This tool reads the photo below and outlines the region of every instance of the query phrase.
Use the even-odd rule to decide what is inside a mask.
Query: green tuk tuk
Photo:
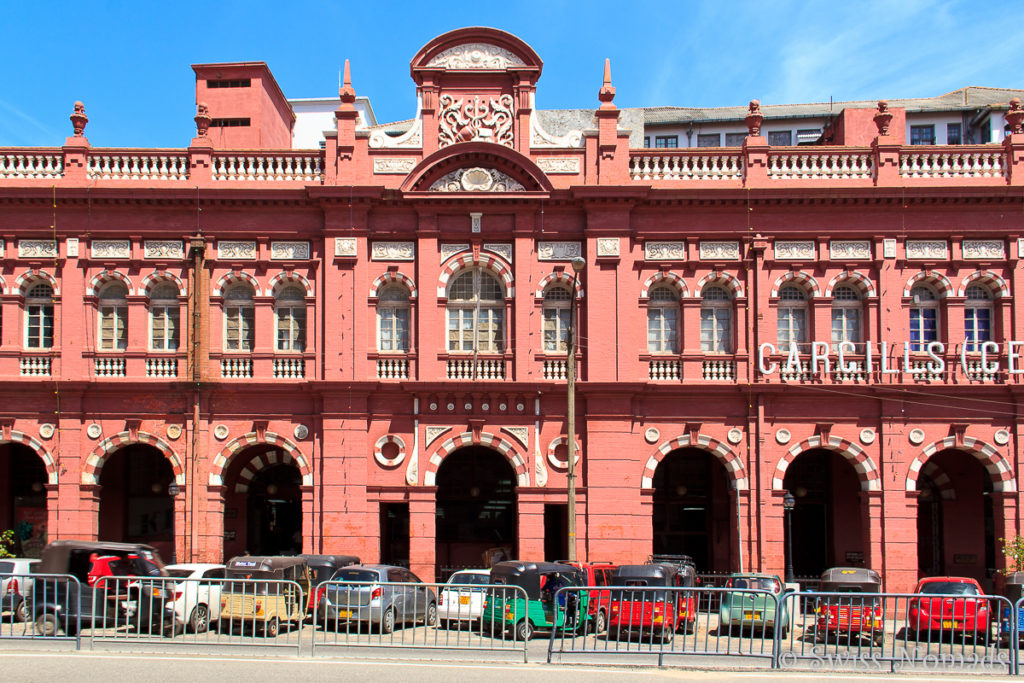
[[[580,570],[567,564],[520,561],[504,561],[491,567],[489,589],[482,616],[483,629],[495,634],[510,631],[514,639],[529,640],[535,630],[563,629],[584,632],[588,624],[588,591],[568,591],[558,595],[558,589],[585,586],[584,576]],[[502,586],[522,588],[525,595],[515,590],[502,590]]]

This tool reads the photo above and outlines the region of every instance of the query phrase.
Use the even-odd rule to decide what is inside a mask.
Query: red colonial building
[[[985,109],[1009,128],[1001,143],[906,145],[913,105],[851,104],[827,121],[809,146],[768,145],[773,108],[753,104],[733,119],[743,132],[734,147],[641,146],[666,123],[665,110],[618,110],[609,67],[594,66],[596,109],[545,112],[534,107],[543,62],[525,42],[500,30],[470,27],[427,42],[410,61],[418,108],[412,121],[377,126],[347,74],[320,149],[294,148],[295,112],[264,63],[196,65],[197,136],[181,149],[110,149],[88,143],[85,108],[76,103],[72,135],[61,148],[0,149],[0,528],[14,528],[27,555],[55,537],[148,541],[176,560],[217,560],[243,553],[355,553],[367,561],[406,562],[425,579],[451,567],[480,565],[488,548],[535,559],[566,556],[567,439],[578,443],[578,554],[592,560],[641,561],[652,552],[688,552],[703,571],[784,569],[784,492],[792,494],[793,567],[803,577],[837,564],[881,570],[889,590],[909,590],[919,575],[946,573],[988,580],[1005,564],[999,541],[1020,531],[1017,474],[1021,464],[1024,311],[1015,299],[1023,287],[1024,111],[1007,97]],[[567,435],[567,334],[573,302],[579,307],[575,434]],[[573,258],[586,262],[574,280]]]

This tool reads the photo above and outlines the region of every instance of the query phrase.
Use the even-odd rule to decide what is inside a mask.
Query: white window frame
[[[648,295],[646,323],[647,349],[649,353],[662,355],[667,354],[678,354],[680,346],[680,293],[669,284],[659,284],[649,290]],[[672,298],[661,298],[660,292],[669,292]],[[657,324],[656,330],[652,329],[652,322]],[[652,330],[656,334],[652,340]]]
[[[38,350],[53,349],[55,337],[55,318],[54,291],[52,285],[43,281],[38,281],[28,285],[26,291],[24,313],[25,321],[23,343],[25,349]],[[33,326],[33,318],[37,318],[36,326],[40,329],[38,344],[32,345],[32,337],[30,332]],[[37,288],[44,285],[49,291],[48,295],[40,295]],[[49,330],[49,338],[45,333],[48,324]]]
[[[804,352],[808,336],[808,329],[809,309],[807,291],[797,284],[789,283],[780,288],[777,312],[777,343],[779,352],[787,354],[790,350],[790,345],[796,343],[799,352]],[[794,324],[798,318],[802,322],[798,325]]]
[[[251,353],[255,344],[255,308],[254,299],[255,293],[252,287],[246,283],[235,283],[225,291],[223,311],[224,315],[223,340],[223,350],[227,353]],[[230,348],[232,341],[229,335],[229,323],[233,317],[237,325],[237,348]],[[236,292],[245,292],[245,296],[231,296]]]
[[[831,316],[831,339],[833,346],[842,342],[848,342],[859,345],[863,340],[863,305],[862,294],[858,288],[848,283],[843,283],[836,286],[833,290],[833,295]],[[856,324],[855,334],[851,334],[850,314],[855,312]],[[842,326],[838,337],[835,325],[836,321],[836,313],[840,313]],[[851,297],[847,292],[853,292]]]
[[[966,299],[964,305],[964,328],[965,336],[964,341],[967,353],[979,353],[981,349],[981,344],[988,341],[992,341],[995,333],[995,313],[992,293],[987,287],[977,282],[972,282],[965,290]],[[973,341],[968,341],[968,316],[974,317],[974,325],[975,335],[977,335],[977,313],[982,310],[988,311],[988,335],[986,339],[977,338]],[[980,291],[983,297],[971,296]]]
[[[149,301],[149,334],[148,347],[150,351],[161,352],[177,352],[181,344],[180,309],[177,286],[167,282],[151,287]],[[157,346],[155,341],[157,328],[162,326],[163,346]],[[161,290],[168,290],[174,288],[174,296],[161,296]],[[173,317],[173,348],[171,345],[172,337],[170,333],[172,329],[170,321]]]
[[[933,341],[939,341],[942,337],[942,326],[940,300],[938,293],[929,285],[918,284],[911,289],[911,304],[908,310],[908,340],[911,344],[911,351],[916,352],[925,352],[929,343]],[[922,311],[934,309],[934,339],[925,339],[923,334],[919,336],[919,340],[915,342],[911,340],[914,324],[914,310]],[[927,292],[930,296],[926,299],[919,299],[921,292]],[[918,322],[925,320],[924,314],[918,314]],[[925,328],[919,324],[917,332],[923,332]]]
[[[377,315],[377,349],[379,353],[392,354],[402,354],[409,353],[411,348],[411,295],[409,290],[404,284],[392,283],[384,287],[378,292]],[[390,341],[393,348],[389,349],[384,349],[385,327],[389,328]],[[404,316],[404,330],[401,328]]]
[[[541,320],[541,341],[543,353],[555,355],[566,355],[568,351],[568,330],[571,320],[573,294],[566,285],[552,284],[544,292]],[[553,343],[554,348],[549,348]]]
[[[97,338],[97,347],[99,351],[106,353],[122,352],[127,350],[128,342],[128,318],[127,287],[120,280],[108,283],[98,294]],[[108,293],[115,288],[125,289],[125,294],[123,298],[111,298]],[[107,337],[105,328],[108,321],[110,322],[110,338]],[[121,335],[117,334],[120,329]]]
[[[505,353],[506,311],[503,286],[500,279],[491,272],[480,267],[474,267],[462,271],[452,278],[447,290],[446,316],[447,352],[453,354],[501,354]],[[454,299],[452,295],[453,290],[464,282],[467,277],[472,279],[470,297]],[[490,281],[498,293],[498,299],[481,299],[481,292],[484,281]],[[465,333],[472,333],[468,348],[462,348],[466,343]],[[452,336],[453,331],[457,333],[456,338]]]
[[[306,347],[307,317],[304,287],[294,284],[281,286],[275,296],[273,323],[274,347],[277,353],[303,353]],[[281,335],[283,329],[287,334],[287,339],[282,342]],[[296,292],[295,296],[284,297],[292,292]]]
[[[700,320],[701,352],[707,354],[727,354],[732,353],[733,307],[733,300],[726,288],[716,284],[710,284],[704,287],[702,294]],[[711,325],[710,330],[712,339],[705,339],[705,317],[710,317]],[[720,313],[725,311],[725,330],[718,328],[721,321]],[[713,291],[716,296],[709,296]],[[718,296],[719,291],[724,296]],[[706,310],[710,316],[705,315]]]

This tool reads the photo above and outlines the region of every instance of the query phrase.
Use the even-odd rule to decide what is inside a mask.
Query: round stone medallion
[[[216,439],[220,440],[224,440],[229,435],[229,430],[227,426],[223,424],[220,424],[214,427],[214,435]]]
[[[87,434],[91,439],[95,439],[99,438],[102,433],[102,429],[99,424],[93,423],[88,426],[87,430]]]
[[[785,429],[779,429],[776,433],[775,437],[777,442],[780,444],[784,444],[788,443],[791,439],[791,434],[789,430]]]
[[[167,426],[166,433],[168,437],[172,440],[178,439],[181,435],[182,431],[182,427],[177,424],[172,424]]]
[[[55,431],[55,426],[50,423],[45,423],[40,425],[39,432],[40,436],[44,439],[51,439]]]
[[[910,442],[915,445],[919,445],[923,442],[925,438],[925,432],[921,429],[917,428],[910,431],[908,437]]]
[[[660,437],[660,433],[658,429],[654,427],[648,427],[644,433],[644,437],[647,442],[652,444],[656,442]]]
[[[869,428],[865,428],[860,431],[859,436],[861,442],[867,445],[873,443],[876,436],[874,430]]]
[[[1010,434],[1006,429],[1001,429],[996,431],[993,438],[997,445],[1005,445],[1009,442],[1010,438]]]
[[[298,424],[300,425],[296,425],[293,431],[295,438],[299,440],[303,440],[309,435],[309,430],[307,426],[303,424]]]
[[[374,458],[381,466],[390,468],[399,466],[404,460],[406,455],[406,448],[403,440],[399,437],[395,435],[385,435],[376,441],[374,452]]]
[[[733,428],[728,431],[727,435],[727,439],[730,443],[735,445],[741,443],[743,436],[743,432],[738,428]]]

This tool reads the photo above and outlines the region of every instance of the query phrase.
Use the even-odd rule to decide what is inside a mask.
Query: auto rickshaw
[[[567,591],[558,596],[558,590],[562,588],[583,587],[585,583],[583,575],[578,568],[558,563],[519,561],[503,561],[491,567],[490,582],[492,586],[485,601],[482,618],[483,629],[495,633],[510,630],[514,638],[528,640],[536,629],[559,629],[585,631],[590,617],[588,611],[589,591]],[[525,591],[526,599],[517,591],[503,591],[495,586],[518,586]]]
[[[1006,576],[1004,595],[1014,606],[1024,595],[1024,572],[1014,572]],[[1013,608],[1009,606],[1002,606],[999,625],[999,636],[1002,642],[1007,643],[1011,640],[1014,626],[1011,616]],[[1024,608],[1017,609],[1017,628],[1018,637],[1024,634]]]
[[[310,592],[309,569],[305,559],[296,556],[278,557],[241,556],[232,558],[227,565],[225,583],[222,590],[220,622],[231,632],[244,631],[246,626],[259,630],[267,637],[276,637],[282,622],[300,624],[305,615],[306,597]]]
[[[608,634],[613,640],[634,631],[657,634],[667,641],[673,631],[687,632],[693,629],[696,621],[696,597],[690,592],[683,591],[649,590],[653,588],[691,588],[695,586],[696,576],[692,566],[684,564],[658,564],[649,563],[641,565],[622,565],[615,570],[612,579],[612,586],[625,588],[611,588],[610,593],[610,611],[608,619]]]
[[[306,560],[309,569],[311,588],[308,593],[307,608],[308,613],[313,614],[316,610],[317,588],[332,577],[339,568],[361,563],[360,558],[356,556],[344,555],[325,555],[303,554],[296,557]]]
[[[879,573],[868,568],[846,567],[828,568],[821,576],[819,591],[823,593],[850,593],[850,596],[825,595],[817,598],[815,639],[820,642],[833,638],[845,637],[850,640],[868,637],[875,646],[881,646],[884,636],[884,617],[882,601],[878,596],[859,596],[854,594],[882,592]]]

